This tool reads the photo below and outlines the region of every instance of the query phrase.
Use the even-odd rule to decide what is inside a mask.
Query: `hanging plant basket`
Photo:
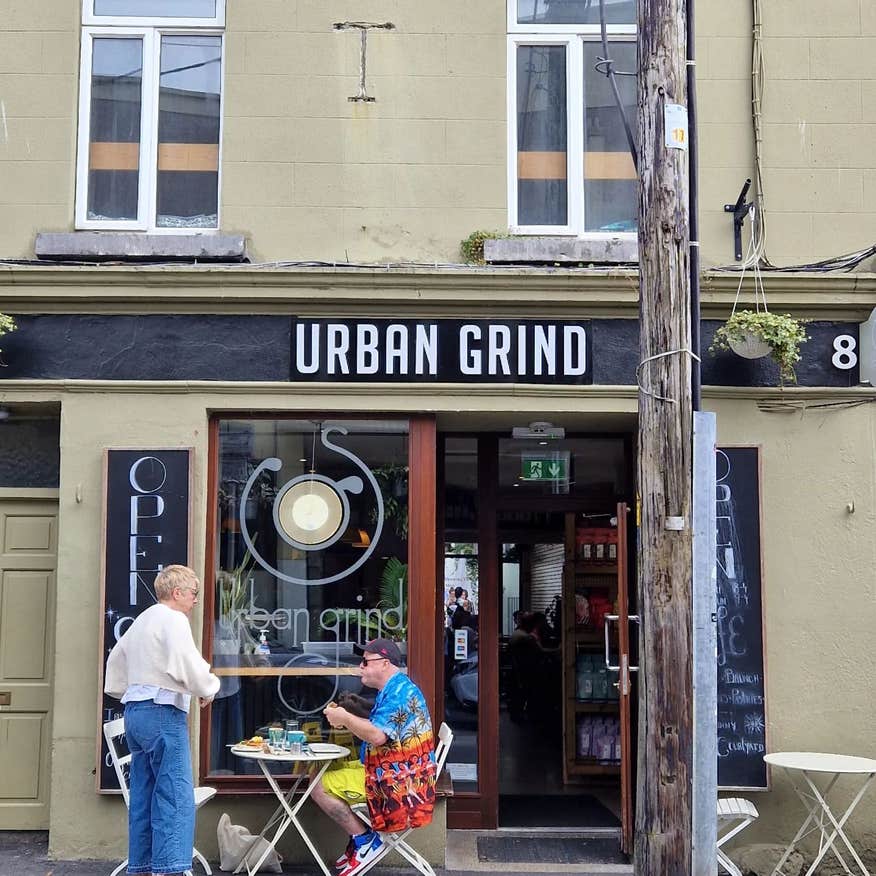
[[[741,357],[749,359],[756,359],[765,357],[771,354],[773,348],[758,335],[752,332],[747,332],[739,337],[728,337],[728,344],[731,350]]]
[[[796,382],[795,366],[801,359],[798,347],[808,339],[803,322],[785,314],[777,314],[767,311],[735,310],[726,323],[717,329],[710,349],[711,353],[729,349],[745,358],[754,359],[770,355],[779,367],[780,383]]]

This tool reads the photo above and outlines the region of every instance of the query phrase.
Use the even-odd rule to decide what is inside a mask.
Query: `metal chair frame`
[[[753,803],[743,798],[724,798],[717,801],[717,812],[718,830],[729,825],[730,829],[718,837],[716,848],[718,863],[732,876],[742,876],[742,872],[726,854],[721,848],[729,840],[747,827],[760,815]]]
[[[119,784],[126,808],[129,808],[129,767],[132,757],[130,753],[121,756],[116,742],[125,734],[124,717],[104,723],[103,730],[112,762]],[[216,795],[217,789],[205,786],[194,787],[194,797],[196,810]],[[212,876],[212,870],[208,862],[197,849],[193,847],[193,861],[197,860],[204,869],[206,876]],[[127,857],[122,863],[113,870],[110,876],[116,876],[127,868],[128,861]],[[185,876],[193,876],[191,867],[185,871]]]
[[[410,827],[398,833],[386,833],[380,834],[386,846],[385,852],[374,859],[356,872],[356,876],[361,876],[393,850],[397,851],[404,858],[420,873],[424,876],[435,876],[434,870],[425,858],[406,842],[406,838],[414,828]],[[438,743],[435,750],[436,768],[436,779],[441,775],[454,737],[453,730],[445,723],[441,723],[438,734]],[[358,803],[351,806],[352,811],[370,827],[371,824],[366,803]]]

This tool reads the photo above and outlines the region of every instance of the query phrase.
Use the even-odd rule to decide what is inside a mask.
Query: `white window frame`
[[[517,0],[508,0],[508,39],[506,79],[507,83],[508,154],[507,177],[509,233],[523,236],[564,236],[590,240],[636,240],[636,232],[601,232],[584,230],[584,127],[583,123],[584,101],[584,42],[601,42],[600,25],[552,24],[517,24]],[[528,45],[553,45],[566,47],[567,135],[567,225],[523,225],[518,222],[518,199],[517,88],[517,49]],[[633,42],[636,37],[636,25],[608,25],[608,42]]]
[[[195,19],[193,24],[185,25],[175,18],[173,26],[159,25],[134,25],[127,19],[100,17],[101,22],[116,21],[125,24],[83,27],[81,43],[75,214],[75,227],[80,230],[147,231],[151,234],[218,234],[221,225],[222,150],[225,91],[225,46],[224,31],[214,26],[204,27],[203,23],[212,19]],[[214,227],[161,227],[157,226],[158,128],[160,54],[162,37],[177,35],[220,36],[220,89],[217,194],[217,221]],[[90,153],[90,121],[93,44],[95,39],[107,37],[141,39],[143,47],[141,81],[141,107],[137,218],[130,220],[112,219],[100,220],[88,218],[88,192]],[[217,0],[217,13],[221,5],[224,20],[224,0]],[[84,0],[87,9],[94,0]]]
[[[225,28],[225,0],[216,0],[216,16],[191,18],[146,16],[118,16],[98,15],[94,13],[94,6],[95,0],[83,0],[83,10],[82,25],[87,26],[142,27],[165,27],[177,29],[212,27]]]

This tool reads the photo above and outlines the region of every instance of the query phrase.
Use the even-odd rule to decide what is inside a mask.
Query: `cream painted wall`
[[[297,0],[228,1],[222,174],[222,228],[247,234],[256,260],[458,261],[458,242],[473,230],[506,228],[506,66],[505,0],[427,4],[342,0],[331,7]],[[822,0],[777,0],[763,5],[767,80],[764,101],[765,191],[769,222],[768,252],[777,265],[795,264],[863,247],[876,238],[876,163],[871,146],[876,118],[876,17],[868,0],[844,0],[826,7]],[[0,257],[30,257],[36,231],[73,229],[80,0],[12,1],[0,27]],[[697,6],[703,265],[732,263],[732,224],[722,205],[734,201],[745,178],[754,175],[750,114],[751,6],[703,0]],[[358,37],[352,32],[333,32],[332,23],[345,20],[393,21],[396,30],[371,32],[368,53],[368,88],[377,103],[350,103],[358,87]]]
[[[58,589],[55,709],[50,840],[52,856],[111,858],[124,850],[127,835],[124,805],[119,797],[96,795],[94,771],[98,733],[98,687],[100,575],[103,449],[107,447],[193,447],[192,535],[194,568],[203,569],[206,473],[207,424],[205,410],[192,405],[186,396],[134,394],[128,397],[69,393],[61,403],[61,468],[59,510]],[[83,502],[75,502],[78,489]]]
[[[874,465],[876,414],[873,405],[789,414],[760,413],[753,401],[712,400],[708,407],[717,412],[718,444],[761,445],[762,540],[768,740],[770,751],[824,751],[876,757],[876,655],[872,647],[876,616],[876,539],[876,469]],[[775,769],[771,793],[749,793],[762,817],[739,838],[739,843],[790,841],[805,814],[785,774]],[[849,830],[867,848],[876,848],[876,795],[867,795],[851,820]],[[853,501],[854,514],[846,508]]]

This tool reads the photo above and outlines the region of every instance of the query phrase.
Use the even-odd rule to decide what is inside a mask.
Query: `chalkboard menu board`
[[[716,455],[717,593],[718,712],[717,719],[718,785],[723,788],[764,789],[768,787],[766,767],[762,757],[766,752],[766,711],[764,677],[761,575],[759,449],[752,447],[718,447]]]
[[[102,627],[102,659],[100,663],[100,710],[98,743],[97,788],[100,793],[119,792],[119,787],[102,732],[102,723],[123,716],[123,707],[119,701],[102,693],[105,664],[111,649],[136,617],[156,602],[153,585],[157,572],[170,564],[189,564],[190,544],[189,498],[190,494],[191,449],[153,450],[111,450],[106,450],[104,494],[104,540],[102,562],[102,597],[100,606]]]

